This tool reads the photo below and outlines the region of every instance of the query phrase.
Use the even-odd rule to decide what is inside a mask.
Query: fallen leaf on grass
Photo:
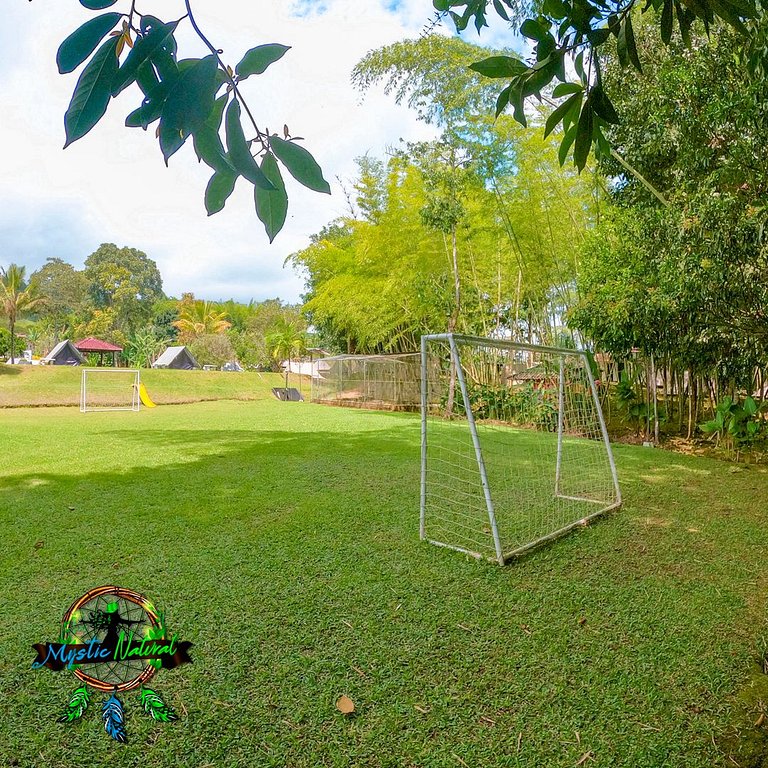
[[[414,705],[414,709],[423,714],[428,714],[431,710],[431,708],[425,708],[418,705]]]
[[[575,768],[584,764],[588,760],[593,760],[593,752],[590,750],[582,755],[580,759],[575,763]]]
[[[754,726],[756,727],[760,727],[765,722],[766,718],[766,717],[765,713],[761,713],[756,721],[755,720]]]
[[[366,674],[363,670],[356,666],[352,665],[351,666],[351,667],[360,677],[365,678]]]
[[[583,616],[578,619],[578,623],[580,626],[584,626],[587,622],[587,621],[586,617],[583,617]]]
[[[355,712],[355,707],[354,703],[350,698],[343,694],[336,702],[335,706],[341,713],[347,715],[351,714]]]
[[[528,635],[531,635],[532,633],[529,626],[526,624],[524,624],[520,626],[520,627],[523,632]]]
[[[38,540],[33,545],[35,549],[39,549],[43,547],[44,546],[44,542],[42,540]]]

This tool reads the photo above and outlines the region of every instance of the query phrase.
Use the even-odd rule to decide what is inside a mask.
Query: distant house
[[[164,368],[190,370],[201,368],[186,346],[173,346],[167,348],[157,359],[152,366],[154,368]]]
[[[85,358],[70,340],[64,340],[55,346],[46,356],[41,359],[40,363],[46,365],[67,365],[74,366],[81,365],[85,362]]]

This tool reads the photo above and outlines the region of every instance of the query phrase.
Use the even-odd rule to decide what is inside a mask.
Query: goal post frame
[[[81,375],[80,409],[81,413],[91,412],[120,411],[140,411],[141,403],[139,390],[141,385],[139,369],[133,369],[110,367],[101,367],[97,368],[81,368]],[[121,406],[101,406],[88,404],[88,374],[95,373],[111,375],[120,374],[127,376],[133,373],[133,380],[130,385],[131,389],[130,401],[126,398],[127,405]]]
[[[450,548],[483,559],[482,554],[454,544],[429,538],[426,529],[428,456],[428,427],[429,395],[428,346],[430,342],[441,342],[448,345],[450,357],[465,408],[466,421],[471,437],[495,551],[495,559],[501,566],[512,558],[585,524],[592,519],[622,506],[622,499],[615,462],[589,359],[585,350],[521,343],[454,333],[427,334],[421,337],[421,468],[420,491],[420,538],[438,546]],[[469,405],[470,399],[458,348],[459,343],[470,344],[507,351],[518,351],[558,355],[558,395],[557,448],[554,485],[554,497],[588,503],[600,503],[602,508],[522,545],[505,552],[499,534],[493,500],[486,471],[482,445],[478,434],[474,413]],[[565,396],[565,357],[579,357],[585,373],[598,422],[601,439],[606,451],[614,494],[614,501],[606,506],[601,500],[560,494],[563,451]]]

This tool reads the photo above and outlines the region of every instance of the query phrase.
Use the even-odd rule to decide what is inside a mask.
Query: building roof
[[[122,347],[91,337],[89,337],[75,344],[75,346],[82,352],[119,352],[123,351]]]

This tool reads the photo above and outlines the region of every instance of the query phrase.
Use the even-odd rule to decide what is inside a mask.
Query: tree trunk
[[[12,318],[9,322],[10,328],[10,342],[11,362],[15,362],[15,339],[14,332],[15,326],[15,322]]]

